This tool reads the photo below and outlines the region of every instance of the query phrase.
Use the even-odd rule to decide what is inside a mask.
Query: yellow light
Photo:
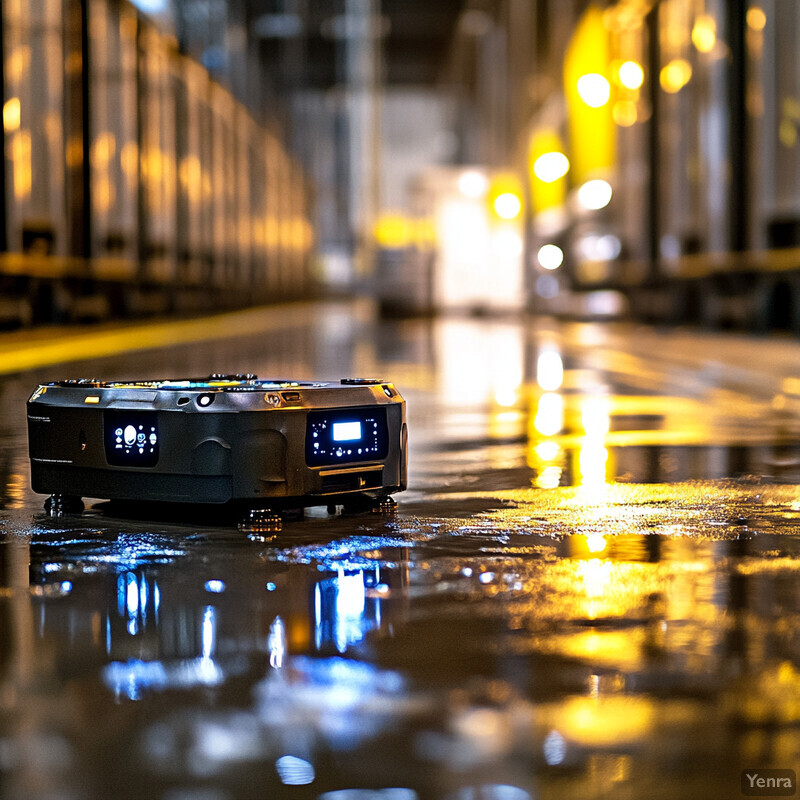
[[[560,447],[556,441],[544,441],[536,445],[535,452],[540,460],[544,462],[554,461],[558,458],[560,451]]]
[[[560,484],[562,472],[562,468],[556,465],[547,465],[540,470],[533,484],[538,488],[548,490],[557,489]]]
[[[559,353],[553,350],[547,350],[540,354],[537,361],[537,382],[541,388],[548,392],[554,391],[561,387],[563,380],[563,362]]]
[[[629,127],[635,124],[638,118],[638,114],[635,102],[627,100],[615,102],[612,111],[614,122],[621,127]]]
[[[493,206],[497,215],[504,219],[509,220],[515,219],[521,212],[522,206],[520,198],[516,195],[510,192],[506,192],[496,196]]]
[[[474,199],[478,199],[485,196],[489,187],[489,182],[487,177],[482,173],[476,170],[470,170],[461,174],[458,180],[458,187],[460,192],[465,196]]]
[[[588,73],[579,77],[577,83],[577,90],[580,97],[586,105],[592,108],[599,108],[604,106],[610,99],[610,85],[607,79],[599,73]]]
[[[644,73],[643,69],[636,61],[628,60],[621,64],[618,71],[619,78],[621,85],[630,90],[637,90],[642,86],[644,79]]]
[[[29,130],[19,130],[13,137],[11,141],[11,156],[13,164],[13,182],[15,199],[20,200],[27,198],[30,194],[32,186],[32,140]]]
[[[586,541],[587,549],[592,553],[599,553],[604,551],[607,546],[607,542],[605,538],[602,534],[596,532],[586,535]]]
[[[380,247],[388,249],[399,249],[408,246],[411,240],[411,231],[409,222],[403,215],[386,213],[380,216],[376,224],[374,233],[376,241]]]
[[[703,53],[709,53],[714,49],[716,42],[716,22],[711,15],[705,14],[698,17],[693,27],[691,35],[691,39],[697,50]]]
[[[747,10],[746,19],[748,27],[755,31],[761,31],[764,29],[767,20],[765,12],[759,6],[753,6]]]
[[[84,400],[85,405],[86,404],[99,404],[100,400],[100,396],[87,396]]]
[[[19,129],[21,122],[21,106],[19,98],[14,97],[9,99],[3,106],[3,120],[4,128],[7,133],[11,133]]]
[[[612,188],[608,182],[600,179],[595,179],[589,181],[582,185],[578,191],[578,199],[580,206],[587,210],[598,210],[603,208],[608,205],[612,197]]]
[[[116,151],[116,140],[114,136],[111,132],[103,132],[97,136],[91,147],[91,152],[90,156],[92,165],[95,169],[103,169],[107,168]]]
[[[692,68],[688,61],[684,59],[674,59],[662,68],[660,75],[660,83],[663,90],[669,93],[677,93],[688,83],[692,75]]]
[[[541,154],[534,162],[533,169],[535,176],[540,180],[546,183],[552,183],[565,175],[569,169],[569,161],[565,154],[555,151]]]

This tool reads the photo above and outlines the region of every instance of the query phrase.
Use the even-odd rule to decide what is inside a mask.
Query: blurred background
[[[624,318],[749,331],[800,331],[800,58],[796,46],[800,5],[790,0],[196,0],[3,0],[1,17],[4,169],[0,174],[0,322],[8,327],[204,311],[328,295],[369,296],[386,315],[533,312],[587,318]]]

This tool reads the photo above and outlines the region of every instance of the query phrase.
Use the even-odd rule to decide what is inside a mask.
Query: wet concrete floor
[[[317,800],[543,800],[553,798],[735,798],[743,796],[743,772],[798,768],[800,755],[800,343],[782,338],[750,339],[626,326],[470,318],[379,323],[349,305],[282,314],[271,332],[40,368],[4,379],[0,423],[0,797],[17,800],[310,798]],[[260,377],[329,378],[370,375],[393,380],[408,401],[411,482],[394,517],[333,515],[321,508],[284,523],[280,533],[248,536],[230,526],[184,517],[121,516],[97,500],[81,516],[50,520],[29,487],[24,401],[39,381],[86,376],[110,380],[195,376],[214,372],[256,372]]]

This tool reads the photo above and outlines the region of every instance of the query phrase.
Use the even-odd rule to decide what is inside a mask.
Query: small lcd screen
[[[362,439],[362,425],[360,421],[353,421],[351,422],[343,422],[333,423],[332,428],[332,437],[335,442],[350,442]]]
[[[104,411],[104,440],[107,463],[114,466],[132,466],[151,467],[157,463],[159,454],[159,433],[155,413],[120,410]]]
[[[388,435],[385,409],[380,407],[363,407],[365,408],[320,410],[309,412],[307,419],[306,442],[306,463],[311,466],[321,466],[341,463],[373,461],[384,459],[388,452]]]

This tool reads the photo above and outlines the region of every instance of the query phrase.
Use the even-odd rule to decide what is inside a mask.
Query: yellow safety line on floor
[[[320,314],[320,303],[298,302],[290,304],[220,314],[208,317],[170,322],[150,323],[103,330],[91,330],[71,335],[68,329],[53,330],[54,339],[27,343],[14,336],[14,342],[3,342],[0,337],[0,374],[10,374],[52,365],[99,358],[130,352],[190,343],[251,335],[309,323]]]

